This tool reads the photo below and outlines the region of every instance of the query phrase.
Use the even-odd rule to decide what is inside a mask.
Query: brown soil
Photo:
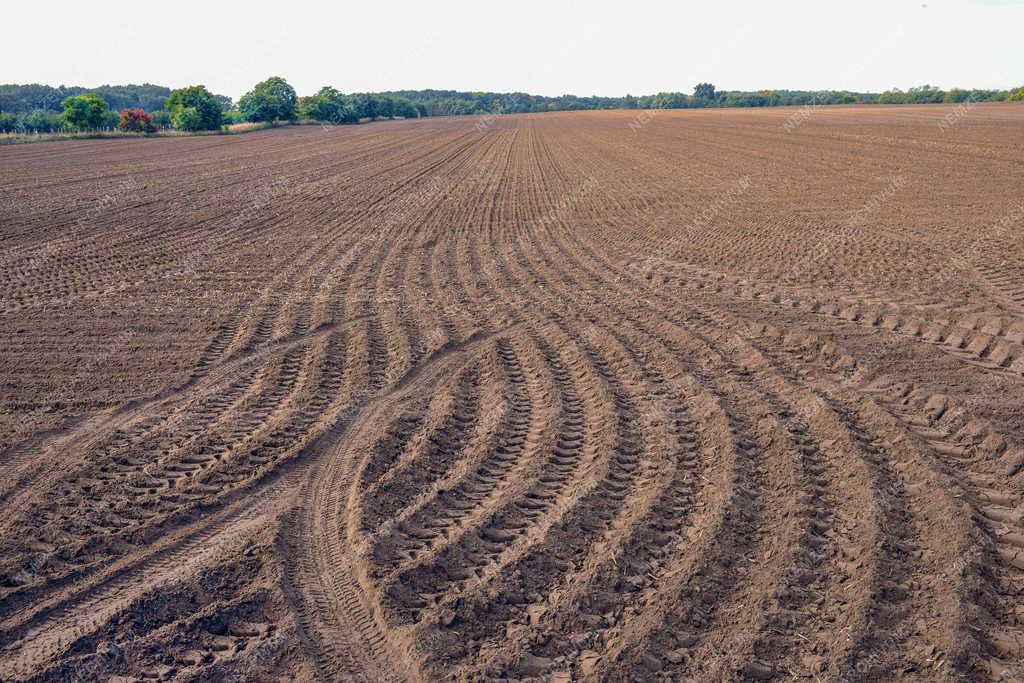
[[[1024,238],[1024,105],[978,105],[949,119],[955,107],[851,107],[802,110],[578,113],[271,130],[238,137],[79,141],[0,148],[0,680],[407,680],[531,678],[549,680],[1017,680],[1024,675]]]

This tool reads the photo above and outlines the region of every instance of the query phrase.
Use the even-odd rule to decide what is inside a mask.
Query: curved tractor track
[[[1021,201],[1024,107],[980,104],[950,127],[947,107],[825,108],[796,118],[792,111],[593,112],[395,122],[349,127],[293,127],[233,137],[49,143],[0,148],[0,680],[667,680],[1024,681],[1024,249]]]

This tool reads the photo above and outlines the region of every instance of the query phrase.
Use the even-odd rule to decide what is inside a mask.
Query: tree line
[[[927,85],[905,91],[891,90],[881,93],[838,91],[767,90],[755,91],[720,91],[712,83],[699,83],[691,93],[677,92],[661,92],[653,95],[614,97],[582,97],[571,95],[548,97],[517,93],[462,92],[441,90],[397,91],[382,94],[403,97],[422,109],[427,116],[506,114],[572,110],[613,109],[668,109],[722,107],[756,107],[855,104],[907,104],[945,102],[1024,100],[1024,87],[1013,90],[967,90],[956,88],[946,91]]]
[[[259,83],[235,103],[230,97],[214,94],[201,84],[175,90],[151,84],[87,88],[37,85],[0,85],[0,131],[54,132],[63,130],[116,129],[149,134],[163,127],[187,131],[220,130],[223,126],[243,122],[291,122],[304,120],[342,125],[380,118],[506,114],[599,109],[657,109],[854,104],[910,104],[1024,100],[1024,87],[1012,90],[969,90],[957,88],[946,91],[930,85],[878,93],[785,90],[719,91],[710,83],[699,83],[691,93],[666,92],[636,97],[628,94],[623,97],[536,96],[525,93],[468,92],[445,90],[414,90],[345,94],[327,85],[308,97],[300,97],[285,79],[274,76]]]
[[[259,83],[235,103],[228,97],[212,93],[202,84],[173,90],[147,84],[143,86],[104,86],[94,89],[23,85],[0,85],[0,131],[27,131],[45,133],[73,130],[118,129],[131,132],[152,133],[164,127],[185,131],[217,131],[228,125],[245,122],[268,123],[304,120],[340,124],[380,118],[414,118],[427,115],[425,107],[415,105],[406,98],[394,95],[365,93],[346,95],[327,85],[311,96],[300,98],[284,78],[274,76]]]

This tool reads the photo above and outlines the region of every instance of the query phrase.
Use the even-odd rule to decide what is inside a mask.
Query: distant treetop
[[[208,90],[202,85],[196,85],[174,90],[166,100],[166,109],[170,113],[173,125],[182,130],[219,130],[222,124],[223,114],[222,106]]]
[[[295,90],[286,80],[280,77],[274,76],[259,83],[239,100],[239,108],[249,121],[258,122],[272,122],[276,120],[292,120],[295,116],[297,97]]]

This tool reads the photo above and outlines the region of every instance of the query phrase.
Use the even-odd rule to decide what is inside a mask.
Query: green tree
[[[942,90],[934,86],[926,85],[909,88],[906,94],[906,102],[912,104],[935,103],[942,102],[945,94]]]
[[[701,83],[694,87],[694,97],[709,100],[714,100],[716,96],[716,90],[714,85],[710,83]]]
[[[298,112],[301,117],[317,121],[337,124],[358,122],[358,116],[352,106],[348,103],[347,98],[334,88],[325,85],[316,94],[301,99],[298,106]]]
[[[0,111],[0,132],[14,131],[15,130],[20,129],[20,122],[18,116],[12,112]]]
[[[205,126],[202,113],[196,107],[177,107],[171,116],[171,120],[174,127],[180,130],[187,131],[192,131],[209,130]]]
[[[409,100],[402,98],[395,98],[393,115],[405,118],[419,118],[419,113]]]
[[[877,99],[879,104],[904,104],[908,102],[907,94],[897,88],[898,89],[888,90],[880,94]]]
[[[352,104],[359,118],[373,118],[377,116],[377,108],[378,102],[377,98],[369,94],[363,93],[352,95]]]
[[[282,78],[275,76],[257,84],[254,88],[240,99],[238,108],[245,114],[249,121],[293,120],[295,116],[297,98],[295,90]]]
[[[220,130],[222,123],[223,112],[221,106],[213,95],[202,85],[195,85],[173,91],[167,99],[166,108],[170,114],[174,127],[184,130]],[[179,121],[186,123],[187,127],[179,125]],[[194,110],[194,112],[184,113],[188,109]]]
[[[100,96],[90,93],[66,97],[61,104],[64,108],[63,119],[67,125],[76,128],[98,128],[104,125],[107,119],[108,105]]]
[[[649,108],[658,109],[667,109],[686,108],[688,104],[688,98],[684,93],[674,92],[661,92],[651,97]]]
[[[1010,92],[1007,96],[1006,101],[1024,101],[1024,86]]]
[[[233,107],[233,102],[231,98],[223,95],[213,94],[212,96],[224,112],[230,111]]]
[[[152,122],[159,127],[167,127],[172,125],[171,114],[165,110],[156,110],[151,113]]]
[[[378,99],[377,113],[378,115],[386,118],[392,118],[394,115],[394,103],[392,99],[388,97],[382,97]]]
[[[22,117],[23,127],[27,130],[41,132],[52,132],[60,129],[62,123],[61,116],[40,109],[36,109]]]
[[[958,103],[966,101],[970,98],[970,92],[966,90],[958,88],[953,88],[945,93],[943,97],[943,102],[950,103]]]

